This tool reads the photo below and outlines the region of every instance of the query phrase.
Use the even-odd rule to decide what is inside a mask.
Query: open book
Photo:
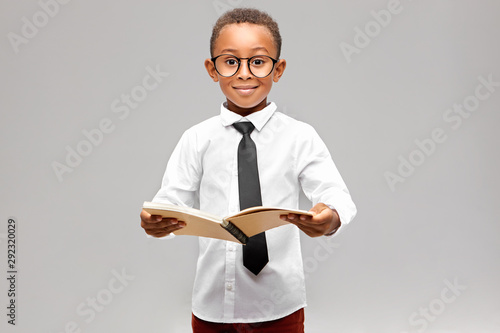
[[[301,215],[311,215],[313,214],[302,210],[295,210],[271,207],[254,207],[243,210],[236,214],[223,218],[202,211],[197,209],[168,204],[148,202],[144,202],[143,209],[152,215],[159,215],[169,218],[175,218],[186,223],[185,227],[174,232],[175,235],[190,235],[213,238],[231,241],[243,244],[247,243],[249,237],[253,236],[267,230],[291,223],[280,219],[280,215],[285,215],[291,213]]]

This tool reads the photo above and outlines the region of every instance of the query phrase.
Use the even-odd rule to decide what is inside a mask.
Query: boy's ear
[[[276,63],[273,76],[273,80],[274,82],[278,82],[282,75],[286,67],[286,61],[285,59],[281,59]]]
[[[213,63],[211,60],[212,59],[207,58],[204,63],[206,69],[210,77],[211,77],[214,82],[218,82],[218,76]]]

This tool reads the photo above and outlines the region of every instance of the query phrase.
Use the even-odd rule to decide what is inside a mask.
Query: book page
[[[221,222],[222,219],[219,216],[205,212],[195,208],[187,207],[176,205],[163,203],[153,202],[144,202],[143,207],[144,209],[148,208],[164,210],[164,211],[181,212],[202,217],[216,222]]]
[[[280,215],[286,215],[290,213],[313,216],[311,215],[313,214],[306,211],[267,207],[252,207],[230,217],[225,218],[225,220],[230,221],[244,232],[249,237],[253,236],[264,231],[284,225],[291,224],[288,222],[280,219]]]
[[[185,227],[172,233],[175,235],[189,235],[213,238],[235,242],[241,244],[238,240],[221,226],[221,219],[207,213],[195,215],[199,210],[179,206],[158,208],[161,206],[156,205],[156,208],[147,208],[152,205],[146,204],[142,208],[152,215],[161,215],[162,217],[175,218],[186,223]]]

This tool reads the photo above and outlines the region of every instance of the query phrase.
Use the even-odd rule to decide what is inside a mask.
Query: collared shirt
[[[356,213],[356,208],[326,146],[311,126],[277,111],[276,103],[269,103],[264,109],[243,117],[227,109],[223,102],[220,114],[194,126],[185,131],[173,152],[167,166],[161,187],[153,201],[197,208],[222,217],[239,212],[237,152],[242,135],[231,125],[235,122],[250,121],[256,128],[250,135],[257,148],[257,156],[263,206],[298,208],[301,188],[314,205],[320,201],[337,210],[343,227],[350,222]],[[242,262],[242,246],[232,242],[199,237],[199,254],[193,291],[192,308],[194,314],[204,320],[214,322],[258,322],[278,319],[290,314],[306,305],[305,283],[300,245],[300,231],[295,225],[287,225],[266,231],[269,262],[257,276],[246,269]]]

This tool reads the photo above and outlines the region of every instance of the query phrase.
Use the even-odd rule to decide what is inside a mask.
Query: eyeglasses
[[[247,63],[250,73],[256,77],[261,78],[267,77],[273,70],[277,60],[265,55],[256,55],[252,57],[248,58],[239,58],[233,55],[229,54],[222,54],[218,56],[211,59],[214,64],[216,70],[218,74],[224,77],[230,77],[236,74],[239,69],[241,64],[241,60],[247,60]]]

